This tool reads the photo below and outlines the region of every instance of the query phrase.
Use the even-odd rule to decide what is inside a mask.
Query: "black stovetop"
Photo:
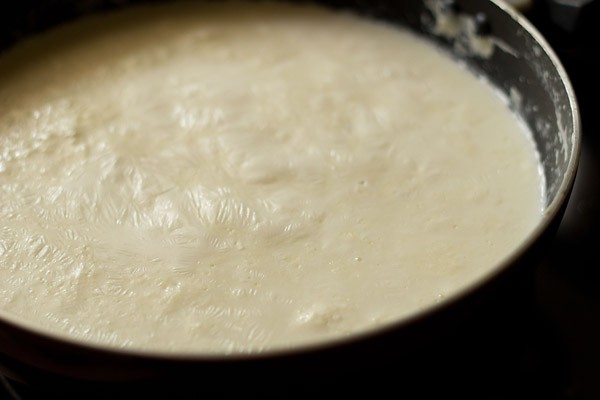
[[[570,202],[552,247],[539,266],[536,277],[536,310],[532,316],[530,330],[523,333],[523,341],[515,351],[514,370],[506,374],[504,386],[487,387],[481,394],[480,399],[511,399],[530,398],[566,400],[600,400],[600,264],[598,260],[600,245],[595,231],[600,230],[600,117],[596,111],[595,95],[600,92],[600,47],[597,40],[600,36],[600,0],[537,0],[524,14],[537,27],[557,53],[572,81],[581,110],[583,137],[582,156],[578,175]],[[23,400],[45,398],[43,388],[24,387],[3,379],[0,383],[0,399],[19,399]],[[561,3],[585,3],[577,18],[564,9],[555,14],[550,11],[550,5]]]

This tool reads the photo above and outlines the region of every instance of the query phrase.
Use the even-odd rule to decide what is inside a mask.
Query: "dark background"
[[[600,399],[600,264],[598,260],[600,245],[597,233],[600,227],[600,115],[597,99],[600,88],[600,45],[600,0],[588,1],[583,7],[577,7],[576,0],[563,0],[562,3],[571,3],[571,7],[560,7],[561,0],[538,0],[524,13],[546,38],[557,54],[565,67],[574,87],[581,111],[583,143],[579,171],[567,210],[552,247],[540,266],[536,276],[536,302],[539,314],[539,341],[532,345],[528,361],[552,364],[553,359],[560,358],[559,371],[547,371],[544,365],[533,365],[533,372],[548,383],[552,379],[557,379],[555,392],[552,396],[558,399]]]

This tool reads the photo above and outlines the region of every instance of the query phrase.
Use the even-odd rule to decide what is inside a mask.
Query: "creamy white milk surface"
[[[409,316],[447,298],[487,274],[530,233],[541,217],[543,193],[536,152],[528,132],[509,110],[506,102],[488,85],[427,42],[403,30],[357,17],[313,7],[267,4],[217,3],[210,5],[164,5],[119,12],[70,25],[26,43],[0,57],[0,311],[6,316],[48,331],[104,345],[171,352],[232,353],[278,349],[351,334]]]

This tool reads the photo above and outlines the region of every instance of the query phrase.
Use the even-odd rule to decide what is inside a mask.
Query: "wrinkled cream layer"
[[[410,316],[449,297],[489,273],[530,233],[541,217],[543,192],[537,157],[530,135],[493,88],[431,45],[402,29],[310,6],[224,3],[208,5],[169,5],[133,9],[72,24],[21,45],[0,59],[0,308],[4,315],[58,334],[106,345],[160,351],[223,353],[262,351],[348,335]]]

